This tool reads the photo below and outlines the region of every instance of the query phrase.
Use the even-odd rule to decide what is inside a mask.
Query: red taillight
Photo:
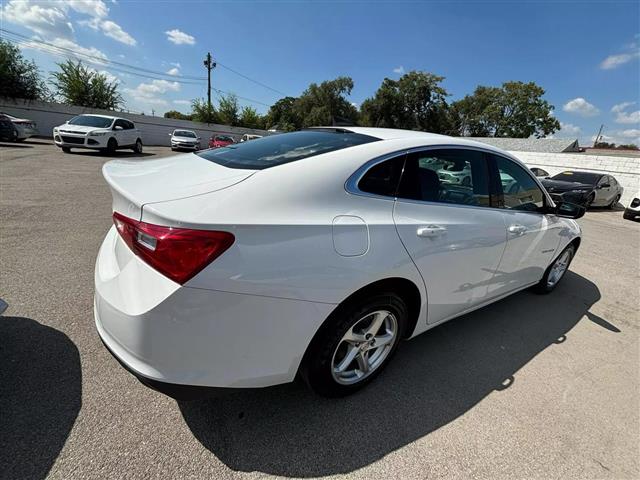
[[[154,225],[148,223],[137,221],[114,212],[113,217],[114,223],[120,235],[133,252],[156,270],[178,283],[183,284],[193,277],[230,247],[235,239],[234,235],[228,232],[186,229]]]

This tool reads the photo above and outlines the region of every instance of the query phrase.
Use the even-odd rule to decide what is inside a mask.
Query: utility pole
[[[603,128],[604,128],[604,124],[601,124],[599,131],[595,138],[593,146],[595,149],[597,142],[598,144]]]
[[[211,99],[211,73],[212,69],[216,67],[216,62],[212,61],[212,56],[210,52],[208,52],[206,58],[203,63],[208,73],[208,88],[207,93],[208,97],[208,106],[210,112],[212,108]]]

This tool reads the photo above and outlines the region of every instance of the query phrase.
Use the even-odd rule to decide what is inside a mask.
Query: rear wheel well
[[[327,320],[341,310],[347,305],[362,299],[379,293],[392,292],[396,294],[402,298],[406,305],[408,310],[408,323],[405,330],[405,338],[410,336],[413,332],[417,323],[420,312],[421,304],[421,296],[418,288],[415,283],[407,279],[398,277],[394,277],[377,281],[363,287],[350,295],[337,306],[321,327],[319,331],[328,323]]]

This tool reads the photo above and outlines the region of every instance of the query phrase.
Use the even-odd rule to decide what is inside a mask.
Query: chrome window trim
[[[555,203],[538,178],[520,161],[506,152],[505,153],[493,150],[494,149],[472,146],[444,144],[431,145],[407,148],[388,153],[368,161],[359,167],[347,180],[344,185],[346,192],[350,194],[389,201],[394,201],[427,205],[447,206],[478,209],[485,210],[489,208],[498,211],[512,211],[522,213],[528,213],[540,215],[551,215],[547,213],[508,209],[503,207],[466,205],[462,204],[407,199],[394,196],[386,196],[362,191],[358,188],[358,184],[364,175],[374,166],[385,161],[390,160],[401,155],[408,155],[416,152],[443,149],[453,149],[477,151],[483,153],[496,155],[514,163],[525,170],[542,192],[550,207],[555,207]]]

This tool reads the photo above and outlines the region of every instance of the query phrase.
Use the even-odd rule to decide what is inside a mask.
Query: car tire
[[[135,153],[140,154],[144,153],[143,152],[143,145],[141,139],[137,139],[135,144],[133,148],[132,149]]]
[[[592,205],[592,204],[595,200],[595,194],[592,193],[588,198],[584,205],[586,209],[589,209]]]
[[[614,210],[618,203],[620,199],[620,195],[617,195],[608,206],[608,207],[610,210]]]
[[[117,142],[115,138],[112,137],[108,140],[106,149],[104,149],[104,152],[108,154],[112,154],[116,151],[118,146]]]
[[[544,275],[538,284],[534,286],[534,291],[541,294],[546,294],[552,292],[561,281],[569,267],[575,255],[576,250],[574,245],[570,244],[556,257],[546,270]]]
[[[71,152],[71,148],[69,147],[61,147],[62,152],[65,153],[69,153]]]
[[[300,371],[302,377],[311,389],[319,395],[327,397],[341,397],[354,393],[368,384],[381,372],[391,359],[404,335],[408,317],[408,309],[403,299],[393,292],[372,295],[349,302],[333,312],[314,337],[305,354]],[[374,325],[374,319],[379,325],[377,329]],[[351,354],[351,361],[347,360]]]

